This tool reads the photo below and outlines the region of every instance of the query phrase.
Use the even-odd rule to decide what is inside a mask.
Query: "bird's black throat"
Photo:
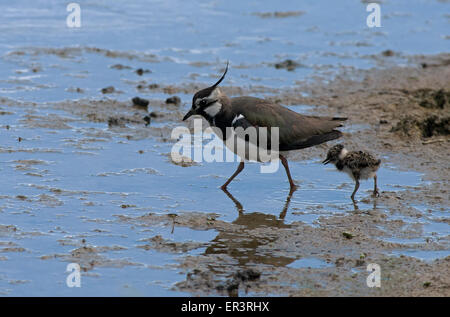
[[[335,164],[336,168],[340,171],[342,171],[344,167],[344,162],[342,160],[338,160]]]

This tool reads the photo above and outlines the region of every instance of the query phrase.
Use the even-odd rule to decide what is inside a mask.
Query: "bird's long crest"
[[[228,71],[229,61],[227,61],[227,63],[225,71],[221,78],[212,86],[209,88],[214,88],[218,86],[222,81],[224,79],[227,72]]]

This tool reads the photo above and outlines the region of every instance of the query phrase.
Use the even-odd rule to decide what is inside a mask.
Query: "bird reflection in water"
[[[226,195],[232,200],[238,212],[238,217],[231,223],[243,227],[239,230],[225,231],[220,231],[216,238],[211,241],[205,252],[205,255],[214,254],[226,254],[236,260],[240,266],[245,268],[249,264],[263,264],[279,266],[285,266],[296,260],[295,258],[274,254],[272,248],[261,248],[277,240],[279,231],[273,229],[286,229],[291,227],[291,225],[283,223],[292,197],[293,192],[290,192],[286,199],[285,204],[278,218],[274,215],[257,212],[244,212],[244,208],[240,202],[227,190],[223,190]]]

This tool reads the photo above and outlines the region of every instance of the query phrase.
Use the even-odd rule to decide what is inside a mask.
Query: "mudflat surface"
[[[70,36],[77,40],[73,46],[57,26],[58,16],[45,16],[51,27],[36,19],[38,30],[47,28],[62,42],[24,43],[9,34],[1,44],[0,68],[8,75],[0,81],[0,292],[4,296],[32,295],[179,296],[187,295],[352,296],[450,296],[449,154],[450,54],[443,49],[447,42],[444,25],[448,25],[444,2],[428,1],[425,6],[386,3],[386,30],[377,32],[348,23],[329,31],[317,17],[324,12],[311,5],[299,8],[289,2],[282,8],[242,7],[236,23],[246,18],[254,26],[248,35],[232,36],[238,30],[224,31],[225,42],[207,34],[198,22],[183,21],[182,9],[158,8],[169,14],[152,15],[153,27],[169,33],[159,43],[154,32],[145,46],[139,32],[131,42],[129,35],[148,23],[148,17],[136,14],[140,6],[122,8],[122,14],[135,16],[132,25],[115,24],[104,38],[97,38],[91,25]],[[258,164],[248,164],[226,193],[219,189],[239,163],[173,162],[169,155],[175,141],[170,136],[174,127],[193,125],[181,121],[196,91],[213,83],[223,68],[227,58],[232,64],[222,89],[231,96],[250,95],[266,98],[304,114],[348,117],[342,139],[289,155],[292,176],[300,188],[290,196],[283,168],[273,174],[260,174]],[[330,145],[342,143],[350,150],[366,150],[383,160],[378,176],[381,197],[371,198],[372,181],[362,183],[355,205],[349,199],[354,183],[345,175],[321,163]],[[81,288],[66,287],[67,264],[76,262],[81,268]],[[199,11],[208,20],[217,11],[229,20],[234,7],[211,3]],[[373,262],[381,267],[381,288],[367,287],[367,266]],[[97,15],[96,24],[117,13],[115,4],[98,11],[90,7],[84,12]],[[309,41],[282,35],[284,31],[300,24]],[[175,19],[187,27],[184,41],[180,40],[169,26]],[[353,6],[345,1],[342,10],[365,13],[363,3]],[[130,48],[106,40],[115,35],[122,39]],[[149,100],[148,105],[132,105],[134,96]],[[191,48],[200,35],[206,36],[200,49]],[[428,45],[418,48],[403,33]],[[9,11],[11,21],[21,20],[19,12]],[[206,41],[220,41],[220,53]],[[413,19],[418,12],[423,12],[423,20]],[[36,42],[44,36],[36,30]],[[433,15],[440,17],[427,24]]]

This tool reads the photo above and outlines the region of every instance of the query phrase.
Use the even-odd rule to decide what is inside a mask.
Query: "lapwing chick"
[[[289,181],[291,192],[297,188],[292,179],[287,161],[283,154],[290,151],[311,147],[341,137],[342,133],[336,129],[347,118],[334,118],[307,116],[303,115],[270,101],[248,96],[230,98],[218,87],[225,77],[228,70],[228,62],[225,71],[221,78],[214,85],[196,92],[193,98],[192,107],[184,117],[183,121],[194,115],[199,115],[206,119],[212,127],[220,128],[223,140],[226,144],[227,129],[236,129],[240,127],[245,130],[250,127],[257,129],[262,128],[269,130],[273,127],[278,127],[279,137],[279,159],[284,167]],[[244,161],[249,159],[241,156],[241,161],[235,173],[220,187],[225,190],[230,182],[244,169]],[[256,147],[270,149],[270,140],[264,145],[259,139]],[[234,147],[233,152],[239,155],[239,151]]]
[[[371,154],[361,151],[347,151],[341,143],[330,148],[326,158],[323,162],[324,164],[333,163],[339,171],[347,173],[355,182],[355,187],[351,197],[353,201],[355,201],[354,197],[359,187],[359,181],[362,180],[372,178],[374,179],[374,185],[373,196],[375,197],[379,196],[377,185],[377,177],[376,173],[380,166],[381,160],[374,158]]]

